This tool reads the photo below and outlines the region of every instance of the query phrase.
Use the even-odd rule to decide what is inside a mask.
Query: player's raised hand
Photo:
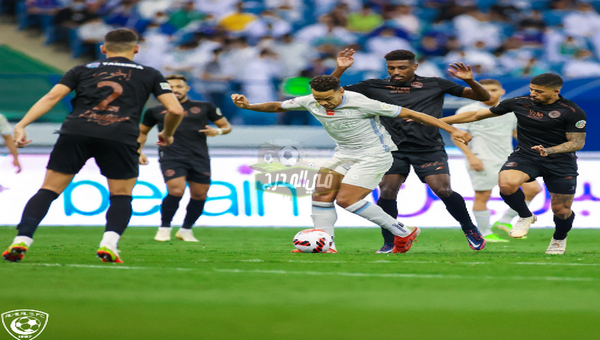
[[[149,162],[146,155],[145,155],[141,153],[140,154],[139,159],[138,161],[139,165],[148,165],[149,163]]]
[[[232,93],[231,98],[234,104],[238,107],[243,109],[247,109],[250,105],[249,102],[245,96],[240,94],[233,94]]]
[[[475,156],[473,156],[468,158],[469,166],[471,169],[479,172],[484,170],[484,166],[480,159]]]
[[[466,65],[461,62],[460,63],[456,63],[448,65],[451,67],[447,70],[454,76],[462,80],[466,80],[473,79],[473,73],[471,69],[470,65]]]
[[[545,148],[541,145],[537,145],[530,148],[532,149],[539,152],[541,157],[547,157],[548,155],[548,154]]]
[[[158,135],[158,140],[156,143],[156,145],[161,146],[167,146],[171,145],[174,141],[174,137],[172,136],[166,136],[163,129]]]
[[[213,137],[219,135],[219,131],[216,129],[206,124],[205,129],[203,129],[199,130],[200,133],[204,133],[206,135],[210,137]]]
[[[467,131],[459,130],[461,129],[457,129],[451,133],[451,136],[454,141],[457,142],[467,145],[470,140],[471,142],[472,136]]]
[[[354,62],[354,58],[353,56],[355,52],[355,50],[347,48],[340,52],[337,57],[336,62],[338,67],[343,68],[345,69],[350,67]]]
[[[14,128],[14,137],[15,145],[17,148],[21,148],[31,143],[33,141],[31,140],[27,140],[27,135],[24,128],[19,126],[18,123]]]

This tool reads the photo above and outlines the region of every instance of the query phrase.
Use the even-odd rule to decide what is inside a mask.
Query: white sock
[[[334,225],[337,219],[337,215],[335,207],[333,202],[326,202],[312,201],[312,217],[314,226],[316,229],[320,229],[328,233],[333,239],[334,235]]]
[[[33,239],[27,236],[16,236],[14,239],[13,244],[25,243],[25,245],[29,248],[33,242]]]
[[[510,208],[504,213],[504,215],[497,221],[501,223],[511,224],[512,220],[519,214],[517,212]],[[529,206],[531,202],[532,201],[525,201],[526,205]]]
[[[192,235],[192,229],[189,229],[181,228],[177,231],[181,234],[188,234]]]
[[[404,237],[409,235],[411,231],[395,219],[390,216],[379,206],[364,200],[361,200],[345,208],[348,211],[358,215],[378,225],[383,228],[387,229],[393,234],[397,236]]]
[[[106,246],[111,248],[116,249],[120,238],[120,236],[117,232],[109,231],[104,233],[103,237],[100,243],[100,247],[104,247]]]
[[[481,234],[484,236],[488,235],[492,233],[489,221],[490,219],[490,210],[486,210],[476,211],[474,209],[473,214],[477,223],[477,227]]]

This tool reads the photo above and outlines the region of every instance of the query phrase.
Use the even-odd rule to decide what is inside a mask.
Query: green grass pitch
[[[551,229],[532,229],[527,239],[490,244],[481,252],[472,251],[459,229],[424,229],[411,251],[405,254],[373,254],[380,245],[380,231],[373,228],[340,228],[335,231],[339,254],[291,254],[293,236],[300,228],[197,228],[195,234],[202,241],[196,244],[177,241],[158,243],[153,238],[156,228],[129,228],[119,244],[124,264],[104,264],[94,257],[102,232],[100,227],[41,227],[30,250],[20,263],[0,262],[0,313],[16,309],[35,309],[49,313],[48,326],[37,339],[96,339],[109,340],[132,339],[290,339],[362,339],[528,339],[600,339],[600,230],[576,229],[569,236],[567,254],[555,257],[543,254],[553,233]],[[15,235],[14,227],[0,227],[0,240],[7,246]],[[12,339],[4,329],[0,329],[0,339]]]

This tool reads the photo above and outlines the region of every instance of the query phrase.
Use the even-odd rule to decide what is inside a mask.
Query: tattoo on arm
[[[584,132],[567,132],[566,135],[568,142],[563,143],[559,145],[545,149],[547,154],[566,153],[572,152],[580,150],[584,146],[586,133]]]

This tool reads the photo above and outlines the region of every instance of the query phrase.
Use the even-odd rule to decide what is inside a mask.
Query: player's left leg
[[[337,214],[334,203],[341,186],[341,182],[344,177],[341,173],[335,171],[327,168],[321,168],[317,176],[317,183],[315,192],[312,196],[312,213],[311,215],[315,229],[320,229],[326,232],[332,237],[332,241],[330,245],[330,252],[337,252],[335,245],[334,225],[337,220]]]
[[[554,176],[544,177],[544,181],[550,193],[551,199],[551,207],[554,214],[555,231],[549,246],[545,254],[564,254],[566,249],[566,242],[567,236],[573,225],[575,214],[571,209],[577,184],[576,170],[573,169],[572,176],[564,176],[558,177]],[[564,170],[559,167],[559,171]]]
[[[492,228],[501,230],[505,232],[510,233],[512,229],[512,219],[518,215],[516,211],[511,208],[509,208],[498,221],[493,224]],[[521,186],[521,188],[525,196],[525,202],[528,207],[537,194],[542,190],[538,182],[534,180],[535,181],[523,183]]]
[[[202,214],[207,197],[207,193],[210,186],[210,174],[206,174],[204,180],[193,178],[197,181],[188,180],[188,184],[190,189],[190,193],[191,197],[186,209],[186,214],[183,225],[176,234],[176,237],[181,240],[189,242],[200,242],[193,236],[192,228]],[[198,182],[202,180],[202,184]]]

